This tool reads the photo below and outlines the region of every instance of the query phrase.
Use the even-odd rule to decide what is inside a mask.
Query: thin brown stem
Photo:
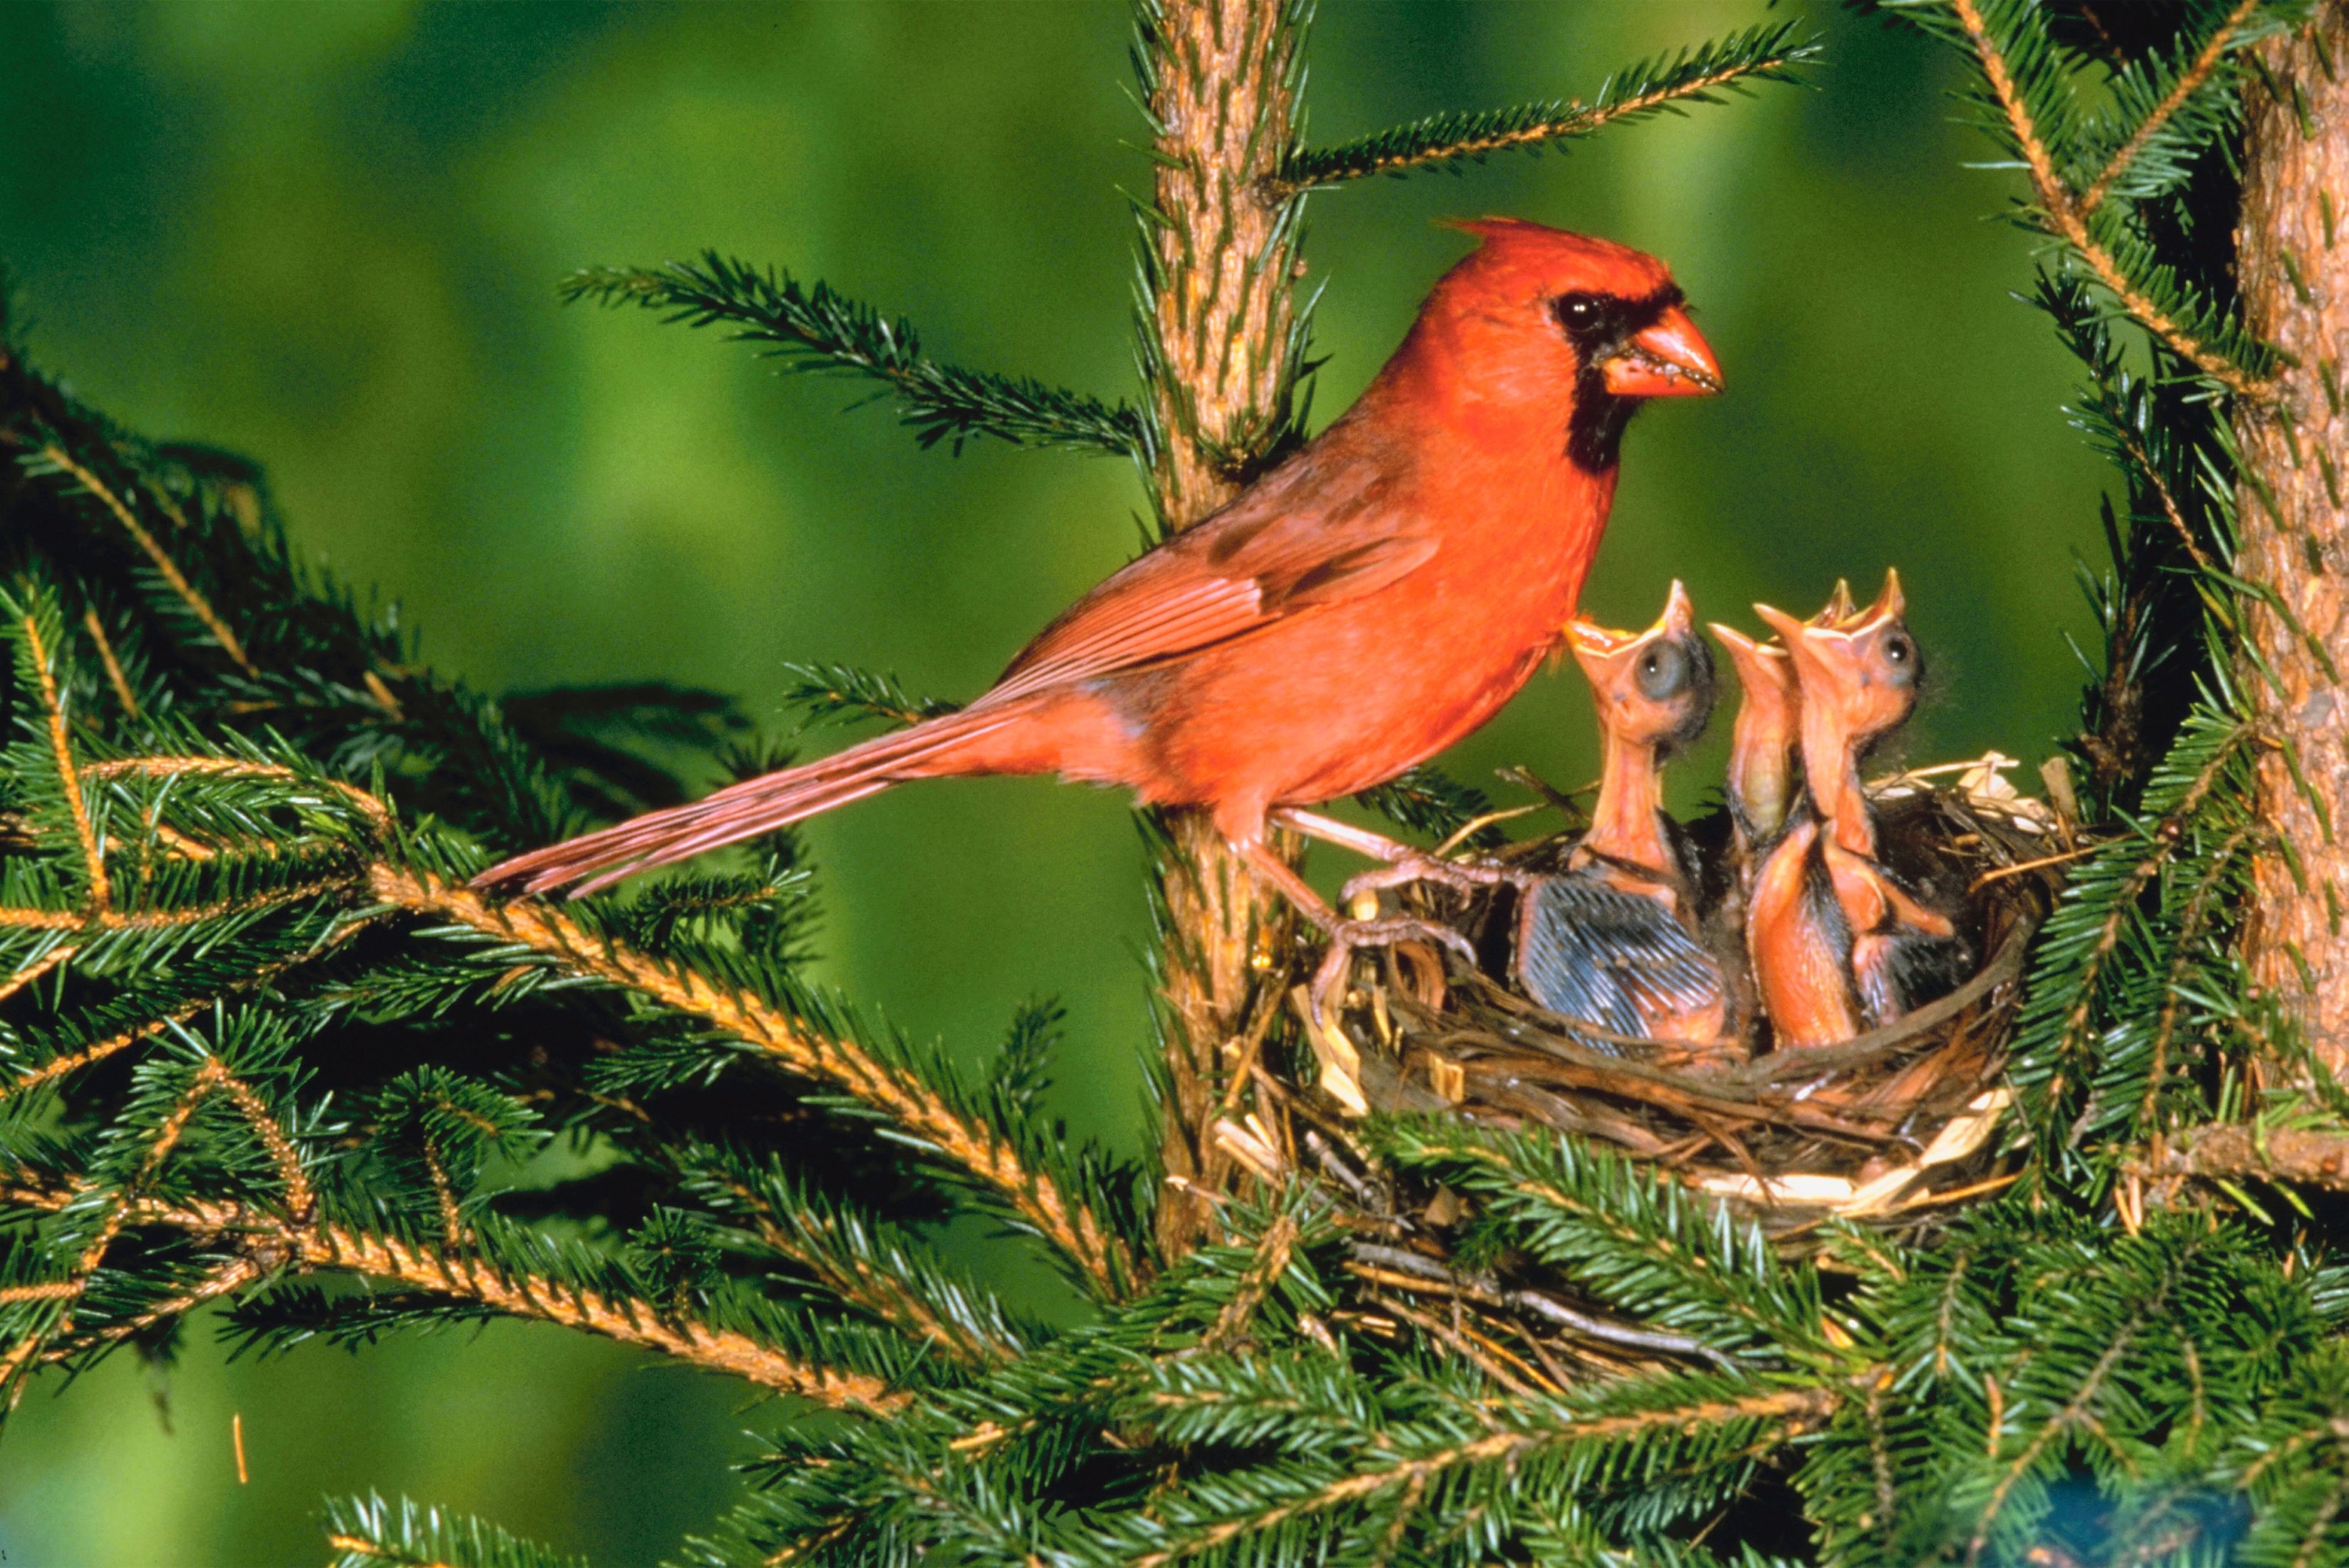
[[[1732,1399],[1701,1401],[1687,1406],[1565,1422],[1536,1431],[1501,1431],[1423,1457],[1398,1460],[1352,1475],[1300,1498],[1216,1526],[1181,1546],[1134,1559],[1134,1568],[1153,1568],[1213,1550],[1240,1535],[1266,1532],[1286,1522],[1370,1498],[1415,1480],[1424,1483],[1464,1464],[1504,1462],[1549,1445],[1569,1442],[1629,1438],[1648,1432],[1692,1429],[1737,1418],[1774,1422],[1780,1440],[1813,1429],[1841,1404],[1841,1397],[1824,1387],[1775,1390]]]
[[[249,676],[259,673],[236,636],[199,590],[189,581],[177,563],[119,497],[89,470],[53,443],[43,449],[43,456],[74,479],[109,509],[146,554],[169,586],[177,593],[237,665]]]
[[[1232,1297],[1200,1340],[1198,1349],[1217,1349],[1237,1340],[1274,1284],[1287,1270],[1299,1235],[1299,1226],[1291,1216],[1283,1213],[1265,1233],[1247,1270],[1238,1282]]]
[[[643,994],[756,1046],[791,1071],[843,1090],[889,1117],[1002,1195],[1037,1232],[1076,1261],[1104,1295],[1121,1295],[1139,1280],[1136,1259],[1088,1207],[1066,1198],[1047,1175],[1027,1169],[1017,1152],[985,1129],[965,1120],[926,1087],[875,1060],[854,1043],[824,1036],[757,999],[728,991],[690,970],[667,965],[616,941],[593,934],[545,906],[529,903],[493,907],[471,892],[421,872],[378,864],[368,872],[370,886],[386,905],[456,923],[524,945],[556,961],[567,970]]]
[[[84,624],[98,653],[107,676],[126,717],[135,721],[140,717],[140,706],[118,656],[94,606],[85,608]]]
[[[905,1408],[909,1399],[877,1377],[809,1365],[738,1332],[665,1320],[650,1305],[585,1290],[538,1276],[492,1271],[478,1261],[427,1251],[396,1239],[333,1225],[295,1224],[233,1203],[196,1201],[178,1204],[140,1199],[125,1205],[125,1225],[175,1230],[210,1240],[233,1239],[252,1248],[256,1260],[273,1257],[299,1272],[338,1271],[394,1282],[425,1294],[476,1303],[505,1315],[581,1329],[773,1389],[839,1408],[885,1415]],[[16,1187],[0,1193],[15,1203],[55,1211],[73,1200],[69,1190]]]
[[[1348,148],[1339,147],[1308,155],[1310,161],[1333,163],[1345,159],[1346,167],[1321,175],[1284,173],[1268,183],[1273,192],[1286,197],[1311,188],[1537,145],[1565,138],[1587,136],[1617,120],[1651,112],[1673,103],[1699,97],[1738,81],[1786,67],[1801,56],[1790,52],[1757,61],[1747,61],[1683,82],[1592,109],[1577,99],[1565,102],[1557,114],[1537,122],[1486,135],[1356,161],[1346,158]]]
[[[2131,167],[2151,139],[2209,78],[2222,59],[2234,34],[2260,7],[2264,0],[2240,0],[2184,74],[2120,147],[2076,201],[2083,217],[2098,209],[2115,183]]]
[[[2070,246],[2102,284],[2134,319],[2189,362],[2235,394],[2251,397],[2262,397],[2271,389],[2225,356],[2212,350],[2145,296],[2088,227],[2089,211],[2067,187],[2016,86],[2003,55],[1992,39],[1975,0],[1951,0],[1953,11],[1962,26],[2029,171],[2040,211],[2052,233]]]
[[[41,634],[37,618],[27,614],[21,623],[30,657],[37,671],[48,733],[56,766],[81,848],[93,905],[102,912],[110,903],[110,888],[92,819],[80,787],[69,732],[49,650]]]
[[[200,756],[149,756],[89,763],[79,769],[81,778],[89,780],[103,780],[127,777],[169,778],[182,775],[229,776],[294,782],[333,791],[357,809],[378,831],[390,826],[391,813],[385,802],[365,790],[338,780],[308,778],[287,767],[232,758]]]

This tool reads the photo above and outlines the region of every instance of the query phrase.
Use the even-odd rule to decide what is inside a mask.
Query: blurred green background
[[[792,657],[892,666],[916,690],[968,698],[1052,613],[1132,552],[1142,491],[1123,463],[1000,448],[925,453],[844,383],[778,377],[742,348],[641,315],[557,306],[552,284],[569,268],[723,250],[818,277],[916,321],[936,354],[1115,395],[1130,392],[1128,191],[1147,188],[1125,68],[1126,14],[1108,0],[906,4],[9,4],[0,5],[0,242],[37,358],[128,424],[260,457],[304,544],[402,604],[434,663],[489,690],[652,675],[738,690],[768,720]],[[1952,58],[1823,0],[1769,11],[1757,0],[1332,1],[1312,40],[1311,127],[1327,140],[1433,111],[1590,90],[1609,67],[1779,14],[1807,11],[1831,49],[1807,82],[1538,158],[1319,196],[1310,211],[1322,420],[1351,400],[1464,241],[1433,218],[1505,211],[1620,238],[1670,260],[1728,372],[1727,397],[1655,409],[1633,429],[1614,527],[1585,604],[1600,620],[1643,625],[1677,574],[1715,619],[1762,598],[1808,611],[1841,574],[1868,593],[1897,563],[1936,676],[1909,756],[1936,761],[1997,747],[2035,764],[2071,718],[2079,676],[2061,634],[2086,632],[2070,557],[2094,550],[2098,467],[2063,424],[2068,367],[2040,319],[2008,297],[2030,277],[2026,241],[1992,221],[2009,177],[1961,170],[1984,149],[1954,121]],[[755,1422],[737,1390],[552,1331],[515,1328],[223,1367],[202,1326],[168,1381],[119,1358],[69,1390],[36,1384],[0,1447],[0,1553],[11,1568],[318,1562],[317,1497],[371,1486],[479,1512],[614,1565],[652,1563],[726,1505]],[[825,968],[854,995],[976,1055],[1027,995],[1063,995],[1073,1031],[1061,1100],[1074,1125],[1129,1142],[1139,1124],[1141,851],[1116,796],[1022,779],[907,789],[812,829],[828,879]],[[1473,781],[1510,762],[1574,784],[1594,765],[1587,700],[1554,673],[1450,761]],[[1683,803],[1718,775],[1719,738],[1679,779]],[[253,1479],[239,1486],[228,1439],[241,1411]]]

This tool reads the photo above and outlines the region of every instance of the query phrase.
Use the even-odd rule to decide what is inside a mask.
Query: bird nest
[[[1980,966],[1961,984],[1889,1025],[1837,1045],[1773,1049],[1735,935],[1723,822],[1705,819],[1689,826],[1708,878],[1708,922],[1733,989],[1744,988],[1732,1037],[1707,1045],[1627,1037],[1542,1009],[1509,979],[1512,889],[1464,897],[1439,889],[1413,890],[1417,911],[1467,933],[1484,958],[1477,967],[1417,942],[1357,956],[1336,1016],[1317,1023],[1300,990],[1291,998],[1313,1057],[1301,1093],[1324,1115],[1340,1119],[1388,1111],[1444,1112],[1508,1128],[1549,1128],[1610,1144],[1750,1210],[1772,1230],[1796,1229],[1830,1216],[1880,1219],[1951,1202],[2002,1184],[1992,1135],[2011,1096],[2000,1084],[2031,936],[2051,903],[2054,865],[2067,858],[2068,825],[2052,810],[2005,784],[1996,754],[1981,763],[1919,770],[1870,787],[1890,869],[1953,915]],[[1516,868],[1539,872],[1559,864],[1575,834],[1513,845],[1503,855]]]

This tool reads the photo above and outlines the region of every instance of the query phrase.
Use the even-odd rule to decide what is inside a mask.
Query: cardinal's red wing
[[[1167,659],[1248,634],[1309,607],[1352,599],[1390,585],[1424,563],[1438,549],[1433,537],[1376,525],[1362,508],[1351,527],[1315,515],[1261,517],[1229,512],[1155,549],[1104,582],[1035,639],[982,700],[989,702]]]

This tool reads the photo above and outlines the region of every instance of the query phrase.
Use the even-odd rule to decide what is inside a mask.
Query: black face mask
[[[1574,409],[1569,424],[1567,449],[1570,460],[1588,472],[1597,473],[1618,466],[1622,431],[1644,399],[1617,396],[1605,387],[1603,364],[1624,349],[1633,336],[1655,324],[1666,311],[1683,303],[1679,288],[1669,286],[1639,301],[1599,294],[1570,293],[1552,300],[1552,312],[1575,351],[1578,362]]]

